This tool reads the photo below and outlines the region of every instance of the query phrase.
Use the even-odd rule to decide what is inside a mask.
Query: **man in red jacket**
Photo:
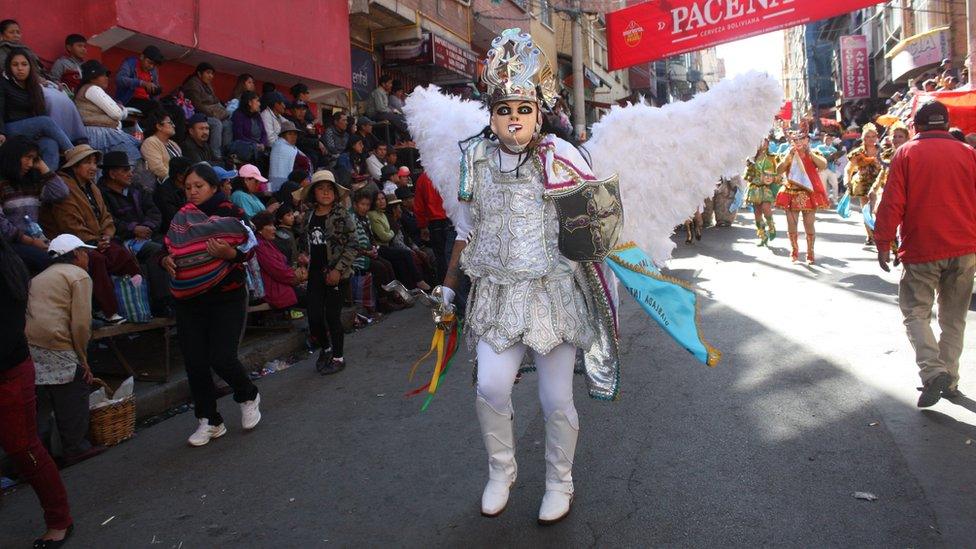
[[[899,303],[909,339],[916,352],[916,359],[923,385],[918,407],[930,407],[943,398],[959,397],[959,361],[963,346],[963,335],[976,272],[976,150],[964,143],[956,140],[948,133],[949,121],[947,108],[936,100],[920,106],[914,118],[917,135],[898,150],[891,162],[888,179],[877,214],[875,232],[879,264],[884,271],[889,271],[890,247],[899,227],[902,241],[898,254],[904,266],[899,288]],[[931,312],[937,294],[941,334],[938,341],[931,328]]]

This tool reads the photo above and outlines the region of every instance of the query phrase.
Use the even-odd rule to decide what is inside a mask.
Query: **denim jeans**
[[[52,171],[56,170],[59,166],[59,152],[68,150],[74,146],[71,141],[50,116],[37,116],[20,120],[5,123],[5,134],[10,135],[23,135],[37,142],[43,160]]]

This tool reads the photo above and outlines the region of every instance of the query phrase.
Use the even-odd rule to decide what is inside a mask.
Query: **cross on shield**
[[[551,195],[556,207],[559,219],[559,246],[561,254],[574,261],[602,261],[616,245],[623,221],[623,210],[619,194],[619,184],[616,176],[600,181],[586,181],[567,191],[562,191]]]

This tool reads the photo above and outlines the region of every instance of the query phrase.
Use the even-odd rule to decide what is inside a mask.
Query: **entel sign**
[[[830,17],[879,3],[879,0],[655,0],[607,14],[608,57],[610,71],[736,40]]]

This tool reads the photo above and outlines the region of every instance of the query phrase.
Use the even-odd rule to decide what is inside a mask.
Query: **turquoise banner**
[[[698,319],[698,295],[684,283],[661,274],[647,255],[633,244],[615,250],[604,260],[625,288],[649,315],[676,341],[700,361],[710,366],[716,366],[722,354],[709,345],[701,335]]]

